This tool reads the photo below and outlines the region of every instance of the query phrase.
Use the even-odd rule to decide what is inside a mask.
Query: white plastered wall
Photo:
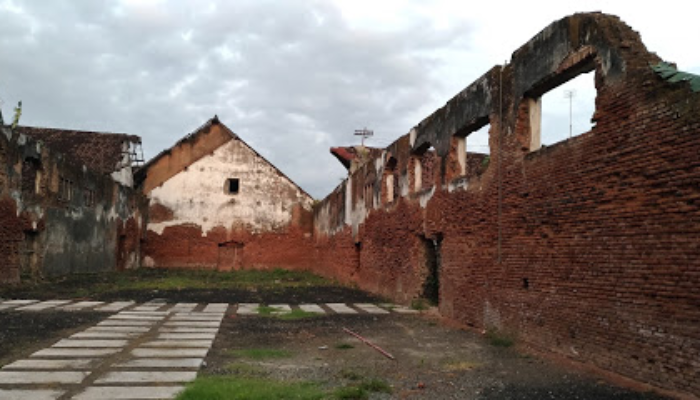
[[[213,228],[221,226],[227,229],[245,229],[254,233],[275,230],[286,226],[291,222],[293,206],[300,204],[307,210],[311,210],[313,200],[274,167],[238,139],[233,139],[218,148],[211,154],[193,163],[183,171],[177,174],[149,193],[150,204],[158,203],[173,211],[174,218],[168,221],[148,224],[148,229],[160,234],[165,227],[189,224],[199,225],[205,233]],[[236,195],[226,193],[226,181],[231,178],[239,178],[239,191]]]

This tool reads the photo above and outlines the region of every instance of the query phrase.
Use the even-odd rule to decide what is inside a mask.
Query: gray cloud
[[[142,136],[147,158],[168,147],[214,114],[315,197],[325,197],[344,174],[343,168],[327,153],[330,146],[355,143],[352,130],[368,125],[385,138],[397,138],[448,99],[435,97],[443,87],[434,72],[440,65],[439,51],[466,49],[469,27],[436,29],[428,19],[416,17],[409,25],[392,31],[350,28],[338,9],[326,1],[264,1],[172,2],[62,1],[40,2],[0,2],[0,42],[0,97],[5,100],[5,115],[17,100],[24,100],[23,124],[132,133]]]

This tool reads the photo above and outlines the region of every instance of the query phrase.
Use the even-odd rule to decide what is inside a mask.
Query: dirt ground
[[[444,327],[432,319],[419,316],[393,314],[389,316],[355,315],[336,315],[289,321],[253,316],[228,315],[208,357],[204,373],[213,374],[238,374],[260,376],[284,380],[302,380],[320,382],[330,388],[352,384],[356,381],[372,378],[381,378],[392,386],[393,394],[374,394],[372,398],[423,399],[661,399],[662,397],[649,393],[639,393],[609,385],[593,377],[566,370],[539,359],[523,355],[510,348],[494,347],[478,334]],[[252,349],[281,349],[290,356],[269,360],[251,360],[237,355],[236,350]],[[354,331],[394,356],[396,360],[391,360],[343,331],[343,327]]]
[[[391,386],[391,393],[373,392],[369,399],[631,399],[663,399],[654,393],[641,393],[613,386],[593,376],[570,370],[535,357],[524,355],[511,348],[495,346],[478,333],[451,328],[440,323],[436,318],[423,315],[403,315],[395,313],[388,315],[329,315],[293,320],[282,320],[272,317],[235,315],[235,307],[230,307],[201,373],[215,375],[223,374],[316,382],[330,391],[372,378],[383,380]],[[141,290],[127,289],[89,295],[89,287],[71,283],[64,287],[58,283],[51,286],[54,293],[44,293],[43,299],[55,297],[69,298],[78,293],[82,299],[103,300],[135,300],[140,302],[158,298],[171,302],[226,302],[230,303],[249,302],[272,304],[382,302],[378,298],[355,289],[333,285],[315,286],[220,289]],[[105,314],[81,311],[70,312],[52,311],[33,312],[0,311],[0,365],[27,355],[103,318]],[[256,359],[242,356],[236,351],[248,349],[283,350],[284,356],[270,359]],[[394,356],[396,360],[391,360],[342,330],[348,328],[381,347]],[[4,298],[37,298],[31,289],[16,288],[3,294]]]

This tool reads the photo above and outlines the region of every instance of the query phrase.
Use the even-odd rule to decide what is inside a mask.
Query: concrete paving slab
[[[159,304],[159,305],[152,306],[154,305],[144,305],[133,308],[131,311],[157,311],[161,308],[162,308],[164,304]]]
[[[299,307],[302,311],[317,313],[321,314],[325,314],[327,312],[322,307],[316,304],[300,304]]]
[[[201,311],[205,313],[209,313],[211,312],[216,313],[220,312],[225,313],[230,305],[227,303],[210,303]]]
[[[95,381],[96,384],[137,383],[180,383],[192,381],[196,378],[197,372],[193,371],[114,371],[108,373]]]
[[[389,314],[390,312],[381,308],[376,305],[368,303],[357,303],[353,305],[359,309],[368,313],[373,314]]]
[[[203,360],[202,358],[137,358],[139,359],[134,359],[127,362],[115,365],[116,367],[123,368],[192,368],[197,369],[201,367]]]
[[[257,303],[239,303],[238,306],[237,310],[237,314],[244,315],[257,315],[258,313],[258,309],[260,305]]]
[[[133,301],[116,301],[118,302],[113,302],[100,307],[95,308],[96,311],[113,312],[122,310],[131,306],[135,304],[135,302]]]
[[[203,315],[205,316],[197,315],[175,315],[170,318],[170,321],[221,321],[224,317],[219,315],[213,314],[208,315]]]
[[[406,314],[416,314],[420,312],[420,311],[404,306],[387,303],[380,304],[380,306],[384,308],[385,308],[397,313]]]
[[[136,337],[143,333],[125,332],[120,332],[88,331],[80,332],[70,336],[69,339],[127,339],[131,338]]]
[[[217,334],[213,333],[161,333],[158,337],[159,340],[214,340]]]
[[[163,320],[165,316],[155,315],[131,314],[125,314],[119,313],[121,314],[116,314],[108,318],[110,320],[137,320],[158,321]]]
[[[169,321],[165,322],[164,326],[171,327],[203,327],[218,328],[221,322],[215,321]]]
[[[129,400],[138,399],[142,400],[151,399],[173,399],[185,388],[181,386],[116,386],[112,387],[108,386],[96,387],[89,387],[79,394],[73,397],[74,400]]]
[[[117,332],[138,333],[143,333],[147,332],[153,328],[146,326],[144,327],[140,326],[96,326],[89,328],[82,332]]]
[[[144,343],[141,347],[156,347],[179,348],[207,348],[211,347],[213,340],[157,340]]]
[[[38,359],[25,359],[19,360],[4,366],[1,370],[53,370],[57,369],[74,370],[86,370],[91,368],[99,360],[95,359]]]
[[[131,351],[134,357],[163,358],[180,358],[205,357],[209,350],[205,348],[137,348]]]
[[[338,314],[356,314],[359,312],[354,309],[351,308],[347,305],[343,303],[326,303],[325,305]]]
[[[0,399],[7,400],[55,400],[59,398],[65,392],[58,390],[34,390],[16,389],[12,389],[8,390],[0,389]]]
[[[170,327],[164,326],[159,329],[159,332],[166,333],[212,333],[216,334],[218,332],[218,328],[204,327]]]
[[[45,301],[38,303],[32,304],[15,309],[21,311],[40,311],[52,308],[71,303],[71,300],[48,300],[50,301]]]
[[[2,302],[1,304],[6,305],[26,305],[36,303],[40,302],[38,301],[40,300],[22,299],[18,299],[16,300],[7,300]]]
[[[103,357],[111,355],[122,350],[117,348],[105,349],[96,349],[74,348],[47,348],[34,353],[29,357],[44,358],[56,357],[65,358],[72,358],[95,357]]]
[[[35,371],[31,373],[27,373],[26,371],[10,371],[0,370],[0,384],[49,384],[53,383],[66,384],[79,384],[88,376],[89,372],[83,371]]]
[[[0,304],[0,310],[6,310],[16,308],[21,306],[25,306],[31,304],[37,303],[40,301],[36,300],[8,300],[1,303]]]
[[[82,301],[76,303],[70,304],[61,308],[63,310],[69,311],[80,310],[88,308],[92,308],[104,304],[104,302],[100,301]]]
[[[111,319],[107,319],[97,324],[99,326],[142,326],[140,327],[147,326],[151,326],[157,321],[143,320],[131,320]]]
[[[127,311],[122,311],[117,314],[118,315],[138,315],[153,316],[157,316],[164,317],[170,314],[170,312],[166,311],[139,311],[125,310]]]
[[[63,339],[58,342],[51,347],[56,348],[120,348],[124,347],[128,344],[128,340],[85,340],[81,339],[77,340],[67,339]]]
[[[190,311],[194,309],[198,306],[198,303],[177,303],[168,311],[175,312]]]

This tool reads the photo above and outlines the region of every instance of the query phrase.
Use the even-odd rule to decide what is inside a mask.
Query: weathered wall
[[[207,148],[218,146],[188,165],[182,164],[179,172],[150,190],[144,189],[150,200],[150,206],[153,216],[148,225],[148,238],[145,250],[145,264],[153,266],[218,268],[222,269],[237,268],[243,265],[250,267],[275,267],[289,262],[303,264],[308,255],[311,244],[312,199],[272,165],[222,125],[216,122],[192,138],[196,145]],[[148,167],[146,183],[151,182],[152,178],[165,175],[160,169],[173,170],[173,161],[165,162],[161,160]],[[239,193],[228,193],[226,182],[232,178],[239,179]],[[190,143],[175,145],[170,154],[184,153],[179,147]],[[229,137],[224,143],[220,134],[212,131],[223,132]],[[192,153],[200,152],[193,147]]]
[[[664,388],[687,393],[700,393],[700,171],[700,94],[692,92],[687,83],[666,82],[650,69],[661,60],[647,51],[637,34],[615,17],[599,14],[580,14],[555,22],[514,53],[509,65],[493,68],[391,146],[378,158],[357,169],[340,187],[317,207],[315,215],[315,241],[319,255],[316,268],[402,302],[424,295],[434,267],[439,281],[439,311],[444,315],[466,325],[511,332],[523,343]],[[597,96],[593,130],[547,148],[538,148],[534,102],[544,93],[580,73],[595,70]],[[481,168],[460,166],[459,140],[490,121],[490,158]],[[424,153],[433,146],[437,155],[432,174],[425,174]],[[393,179],[395,196],[388,196],[387,184]]]
[[[144,197],[131,189],[118,185],[109,176],[93,172],[25,135],[12,132],[3,126],[0,138],[0,280],[5,283],[18,281],[24,277],[31,278],[139,267],[140,239],[143,229],[144,214],[147,210]]]

